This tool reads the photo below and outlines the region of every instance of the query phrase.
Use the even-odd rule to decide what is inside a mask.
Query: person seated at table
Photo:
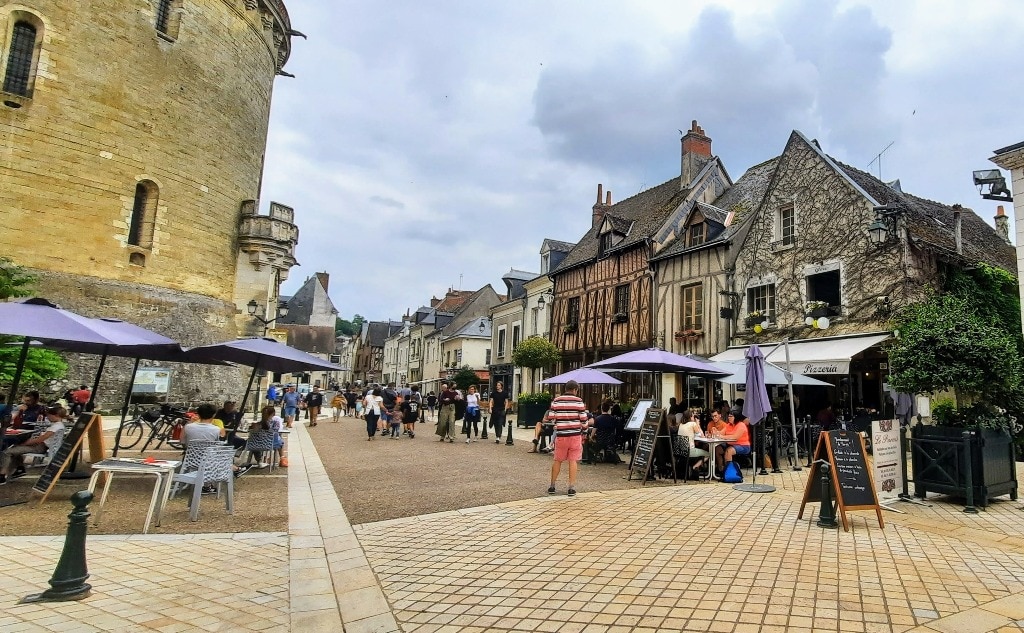
[[[6,448],[0,456],[0,484],[6,483],[9,478],[13,479],[25,475],[24,462],[24,454],[45,454],[63,440],[64,430],[63,418],[66,414],[64,409],[60,406],[50,406],[44,414],[48,425],[44,431],[20,444]]]
[[[224,431],[224,436],[227,440],[229,445],[233,446],[237,450],[244,449],[246,444],[246,440],[237,436],[236,434],[241,423],[243,415],[241,411],[237,410],[237,406],[235,402],[230,400],[223,403],[223,407],[216,412],[214,416],[215,423],[219,420]]]
[[[536,423],[535,428],[535,436],[533,440],[533,447],[528,453],[549,452],[553,450],[550,444],[554,431],[554,424],[547,422],[544,418]],[[544,449],[539,450],[541,437],[548,438],[548,444]]]
[[[705,430],[705,435],[709,437],[713,437],[717,435],[721,436],[724,431],[726,424],[722,417],[721,413],[717,410],[713,410],[709,421]]]
[[[691,409],[690,411],[684,411],[684,422],[679,427],[679,434],[688,438],[690,448],[689,457],[691,460],[696,459],[690,466],[693,475],[701,476],[701,470],[710,454],[707,450],[696,443],[696,439],[705,437],[696,416]]]
[[[611,412],[614,402],[607,398],[601,405],[601,414],[594,419],[588,440],[592,443],[592,453],[597,460],[606,463],[622,463],[615,450],[617,439],[618,420]]]
[[[223,427],[215,424],[215,415],[217,411],[216,407],[210,403],[203,403],[196,408],[196,413],[199,419],[186,424],[182,432],[181,444],[187,447],[190,440],[204,440],[208,441],[219,442],[225,433]]]
[[[731,462],[735,455],[751,455],[751,449],[749,427],[741,413],[738,420],[734,414],[729,414],[722,436],[733,440],[716,447],[716,465],[719,471],[723,471],[724,463]]]
[[[25,393],[22,400],[22,404],[18,406],[13,413],[11,421],[13,428],[26,428],[38,422],[43,421],[46,414],[46,409],[39,401],[39,392],[33,390]]]

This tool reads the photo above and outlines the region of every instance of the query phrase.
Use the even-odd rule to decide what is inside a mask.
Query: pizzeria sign
[[[849,373],[850,361],[833,360],[831,361],[805,361],[797,363],[793,363],[793,368],[803,374],[815,374],[844,375]]]

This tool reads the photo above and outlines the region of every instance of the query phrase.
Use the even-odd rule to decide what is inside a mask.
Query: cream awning
[[[792,370],[804,374],[844,375],[849,373],[850,362],[853,356],[889,338],[891,333],[876,333],[874,334],[793,341],[789,342],[789,353]],[[785,365],[785,351],[781,349],[775,351],[779,344],[758,344],[768,362],[780,367]],[[743,360],[748,346],[731,347],[725,351],[709,359],[713,361],[730,361]]]

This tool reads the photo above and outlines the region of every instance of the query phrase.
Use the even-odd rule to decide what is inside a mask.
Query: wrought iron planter
[[[970,446],[971,481],[974,501],[981,506],[987,506],[989,500],[1007,494],[1013,499],[1017,499],[1017,485],[1013,439],[1006,429],[967,429],[955,427],[929,426],[918,424],[911,428],[912,467],[915,496],[924,498],[928,492],[942,493],[967,498],[967,478],[965,452]],[[972,432],[969,440],[965,441],[962,435],[966,429]]]
[[[815,318],[828,317],[831,313],[831,309],[828,307],[820,307],[805,312],[805,316]]]

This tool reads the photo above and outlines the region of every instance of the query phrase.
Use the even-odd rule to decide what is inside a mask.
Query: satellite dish
[[[826,317],[822,317],[817,320],[817,328],[823,330],[828,328],[830,324],[830,320]]]
[[[809,316],[805,318],[805,325],[809,327],[813,327],[814,323],[814,318]]]

